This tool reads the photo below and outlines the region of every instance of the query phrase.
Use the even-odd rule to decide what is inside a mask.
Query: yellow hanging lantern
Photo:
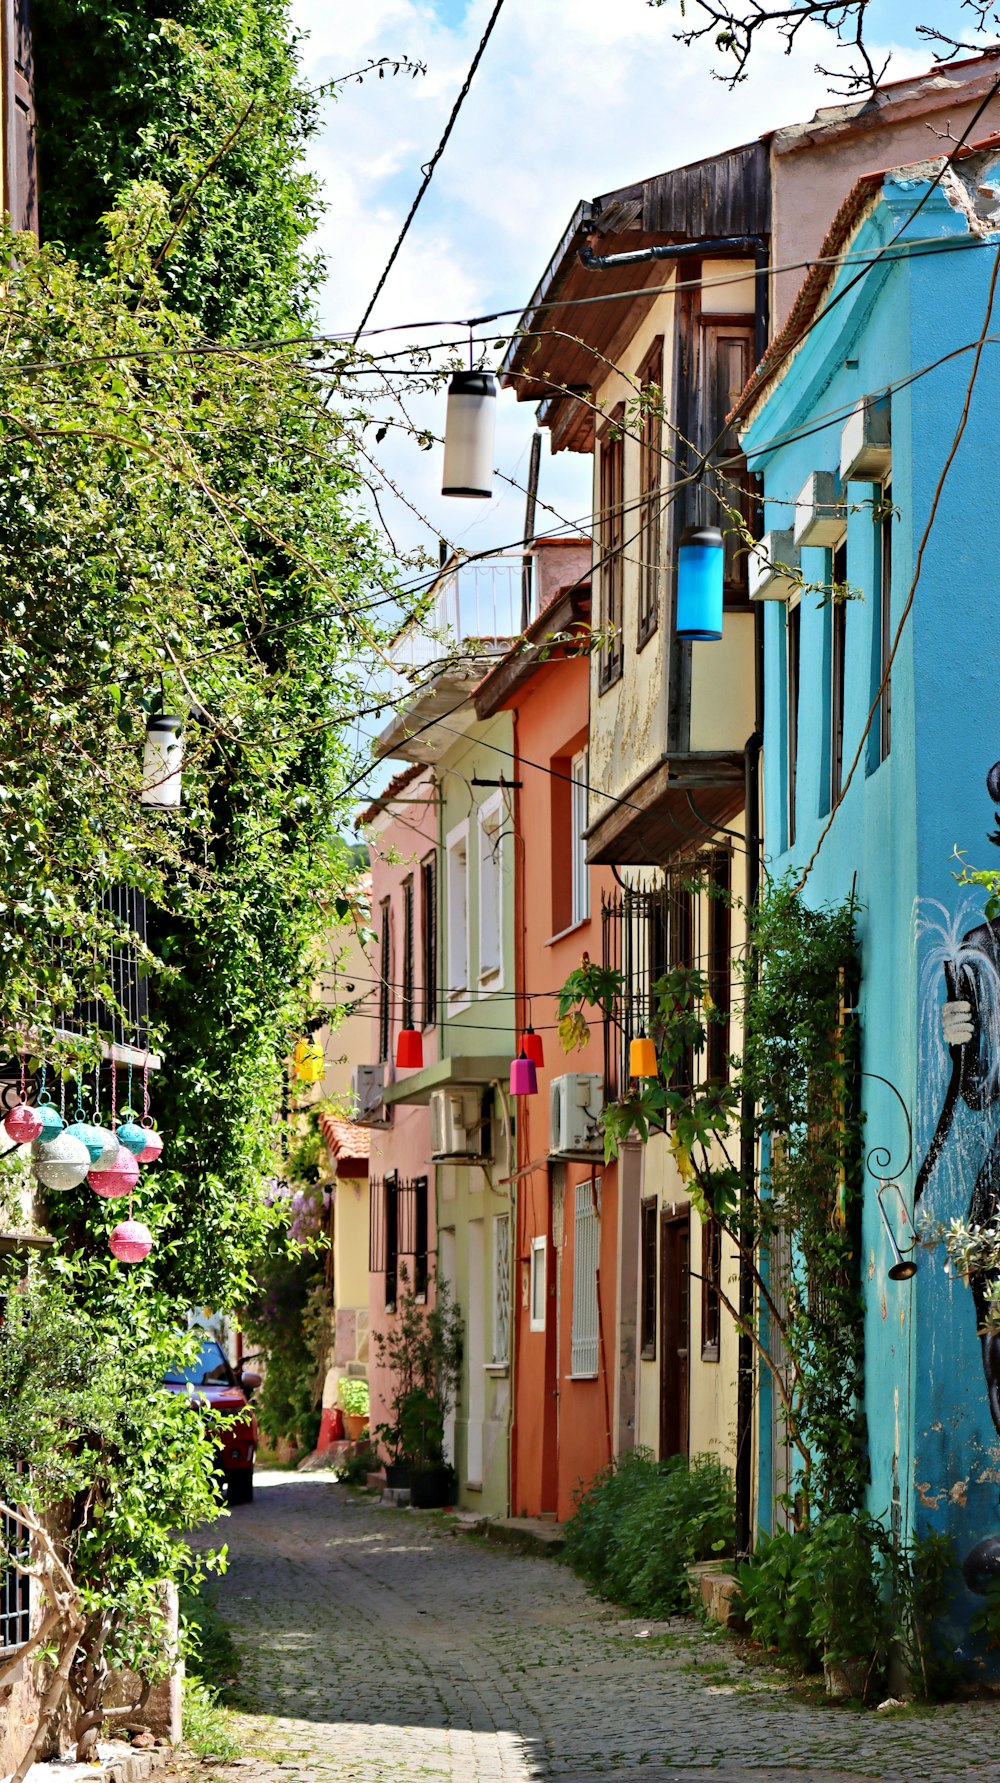
[[[635,1078],[655,1078],[658,1074],[658,1066],[654,1042],[644,1034],[630,1041],[630,1075]]]
[[[322,1047],[314,1041],[307,1038],[298,1040],[293,1053],[293,1074],[300,1082],[314,1084],[321,1080],[325,1071],[325,1061]]]

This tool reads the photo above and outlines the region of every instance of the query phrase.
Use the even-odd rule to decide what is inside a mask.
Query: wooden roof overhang
[[[539,422],[550,429],[552,450],[592,451],[595,421],[589,393],[619,356],[673,275],[670,259],[590,271],[579,261],[580,248],[593,243],[601,255],[745,235],[770,234],[770,184],[768,143],[760,140],[612,192],[578,207],[514,332],[500,370],[501,382],[522,400],[544,403]]]
[[[680,752],[665,757],[631,786],[586,832],[588,844],[587,862],[592,865],[641,865],[666,866],[708,843],[743,809],[745,794],[745,760],[743,752]]]

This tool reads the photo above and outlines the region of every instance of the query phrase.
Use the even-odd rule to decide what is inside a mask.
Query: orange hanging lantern
[[[654,1043],[649,1037],[644,1034],[630,1041],[630,1075],[634,1078],[654,1078],[658,1076],[658,1065]]]
[[[325,1061],[322,1047],[316,1042],[304,1037],[296,1043],[293,1054],[293,1074],[301,1083],[314,1084],[321,1080],[325,1071]]]
[[[544,1065],[543,1037],[530,1027],[522,1035],[520,1049],[524,1056],[538,1068]]]

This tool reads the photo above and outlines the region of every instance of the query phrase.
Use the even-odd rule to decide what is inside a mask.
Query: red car
[[[260,1385],[261,1377],[240,1365],[237,1371],[232,1368],[218,1342],[207,1334],[196,1362],[184,1368],[178,1366],[168,1371],[163,1384],[172,1392],[188,1392],[192,1398],[211,1407],[213,1411],[234,1414],[219,1435],[218,1466],[225,1479],[229,1506],[253,1501],[253,1470],[258,1437],[257,1421],[249,1403],[250,1394]]]

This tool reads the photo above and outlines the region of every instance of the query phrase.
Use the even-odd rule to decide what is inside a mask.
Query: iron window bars
[[[373,1177],[370,1184],[369,1270],[372,1274],[385,1276],[385,1304],[388,1309],[396,1304],[400,1275],[405,1272],[407,1282],[416,1297],[426,1296],[430,1272],[429,1247],[429,1184],[427,1176],[402,1180],[394,1171],[383,1178]]]
[[[31,1597],[29,1576],[18,1569],[17,1562],[27,1565],[29,1558],[29,1544],[27,1532],[16,1518],[4,1514],[0,1520],[0,1539],[3,1545],[0,1576],[0,1655],[7,1654],[26,1644],[30,1637]]]

